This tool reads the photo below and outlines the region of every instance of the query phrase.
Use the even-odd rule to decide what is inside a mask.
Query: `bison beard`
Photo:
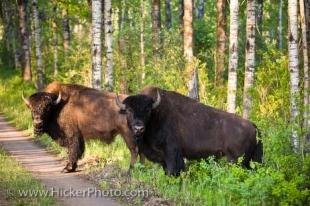
[[[202,104],[194,100],[175,92],[162,90],[154,87],[147,87],[139,95],[129,96],[118,106],[125,110],[129,127],[135,133],[139,150],[151,161],[161,164],[168,175],[179,175],[184,168],[184,157],[190,160],[195,159],[207,158],[212,155],[218,158],[225,155],[229,161],[236,162],[239,157],[244,156],[243,165],[250,168],[250,160],[261,162],[262,160],[263,150],[261,141],[257,142],[256,137],[257,130],[255,125],[251,122],[234,115]],[[135,132],[137,122],[144,127],[144,134],[142,135]],[[152,105],[157,102],[156,108]]]

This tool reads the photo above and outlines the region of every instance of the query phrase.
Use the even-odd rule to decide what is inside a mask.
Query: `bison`
[[[138,95],[129,96],[122,101],[116,97],[117,104],[120,108],[120,111],[126,116],[129,128],[132,130],[135,136],[139,150],[145,157],[154,162],[161,164],[168,175],[179,175],[180,171],[184,169],[184,158],[191,160],[205,158],[213,155],[218,158],[224,156],[230,161],[235,162],[238,158],[244,155],[243,164],[247,167],[249,167],[250,160],[262,162],[262,143],[256,139],[257,129],[255,125],[251,122],[241,118],[236,115],[210,107],[190,98],[175,92],[163,90],[155,87],[147,87]]]
[[[77,166],[77,162],[83,155],[85,147],[84,140],[90,138],[99,138],[107,143],[111,143],[116,135],[119,134],[123,137],[131,153],[131,157],[130,168],[136,161],[138,153],[137,146],[134,139],[133,134],[129,129],[127,125],[127,121],[124,115],[119,114],[119,109],[115,102],[116,94],[108,92],[101,92],[97,90],[79,85],[69,84],[62,84],[55,82],[47,86],[43,92],[38,92],[33,94],[28,98],[23,98],[27,106],[31,110],[35,135],[39,135],[46,133],[62,146],[68,147],[69,160],[63,172],[72,172],[76,170]],[[124,99],[127,95],[121,95],[120,98]]]

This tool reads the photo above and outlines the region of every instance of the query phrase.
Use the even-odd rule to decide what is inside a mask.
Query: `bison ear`
[[[157,89],[157,96],[155,101],[152,105],[152,109],[154,109],[158,107],[161,101],[161,97],[159,92]]]

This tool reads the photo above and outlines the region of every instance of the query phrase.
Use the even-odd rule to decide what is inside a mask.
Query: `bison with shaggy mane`
[[[119,109],[115,102],[116,94],[108,92],[102,92],[94,89],[79,85],[71,84],[62,84],[57,82],[53,82],[47,86],[44,92],[38,92],[33,94],[28,98],[23,98],[25,103],[31,111],[33,120],[34,131],[35,135],[39,135],[46,133],[62,146],[67,147],[68,151],[69,160],[64,170],[66,172],[72,172],[76,170],[77,166],[77,162],[83,155],[85,148],[84,140],[90,138],[98,138],[107,143],[111,143],[117,134],[121,134],[131,154],[131,158],[130,167],[136,162],[138,151],[132,132],[128,128],[126,117],[119,113]],[[127,95],[120,95],[123,100]]]

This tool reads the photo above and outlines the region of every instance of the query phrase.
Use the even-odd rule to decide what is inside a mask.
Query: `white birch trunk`
[[[140,10],[141,14],[140,25],[140,63],[142,70],[142,76],[141,74],[142,83],[144,82],[145,76],[145,44],[144,35],[145,13],[145,5],[144,0],[140,0],[140,6],[141,6]]]
[[[279,49],[281,49],[282,51],[283,47],[283,24],[282,26],[283,18],[283,0],[280,0],[279,7],[278,22],[278,45]]]
[[[235,113],[236,105],[236,99],[237,81],[237,77],[238,55],[238,17],[239,9],[238,0],[231,0],[230,5],[230,26],[229,47],[229,58],[228,79],[228,84],[227,105],[227,111],[233,113]]]
[[[36,69],[37,83],[37,87],[39,91],[43,89],[44,85],[44,76],[42,59],[41,46],[41,32],[39,16],[38,5],[38,1],[36,0],[32,0],[33,15],[34,27],[35,44],[36,58]]]
[[[112,48],[113,38],[112,34],[113,30],[112,25],[112,4],[111,0],[105,0],[104,3],[104,10],[105,30],[105,38],[106,56],[107,60],[106,64],[105,83],[107,90],[112,91],[113,89],[113,50]]]
[[[102,5],[101,0],[92,0],[92,87],[97,89],[101,89],[102,77],[102,66],[101,47],[101,25],[102,13],[101,9]]]
[[[298,12],[297,14],[298,9],[298,5],[297,0],[289,0],[288,3],[289,30],[288,37],[289,40],[288,45],[289,59],[290,81],[290,88],[291,116],[291,123],[296,126],[298,122],[298,117],[299,113],[298,108],[299,87],[298,88],[299,80],[299,69],[298,46]],[[299,151],[299,141],[296,129],[295,127],[292,132],[292,138],[291,136],[292,145],[295,151]]]
[[[161,20],[161,15],[160,4],[160,0],[152,0],[152,37],[153,49],[153,53],[155,57],[155,59],[158,59],[159,55],[160,47],[160,38]]]
[[[63,21],[62,19],[63,27],[63,44],[65,54],[67,51],[68,53],[68,51],[70,47],[70,26],[69,21],[68,14],[67,10],[64,9],[62,12]]]
[[[20,33],[22,41],[22,72],[23,80],[27,81],[31,81],[32,77],[31,65],[30,50],[29,34],[27,28],[27,22],[26,5],[26,1],[24,0],[17,0],[19,17],[19,23]]]
[[[56,24],[57,20],[57,6],[55,5],[53,9],[54,14],[53,18],[54,18],[52,22],[52,26],[54,34],[53,35],[53,46],[54,54],[53,52],[54,57],[53,64],[54,76],[58,75],[58,37],[57,22]]]
[[[305,16],[305,5],[304,0],[299,0],[300,12],[300,16],[302,32],[303,55],[304,71],[304,111],[303,115],[304,121],[304,129],[307,131],[309,128],[309,124],[308,124],[310,120],[309,119],[309,61],[307,39],[307,26]]]
[[[194,99],[200,100],[199,99],[199,90],[197,69],[194,61],[193,48],[193,1],[191,0],[184,0],[184,11],[183,24],[184,30],[183,28],[184,39],[183,37],[184,45],[184,55],[187,61],[187,68],[186,70],[190,72],[190,78],[188,82],[188,89],[189,91],[188,96]]]
[[[253,86],[254,81],[255,65],[255,37],[256,15],[255,11],[256,7],[255,4],[255,0],[248,0],[247,3],[247,12],[246,33],[246,45],[245,70],[244,85],[243,106],[243,118],[248,119],[250,115],[252,104],[252,98],[249,92],[250,90]]]

